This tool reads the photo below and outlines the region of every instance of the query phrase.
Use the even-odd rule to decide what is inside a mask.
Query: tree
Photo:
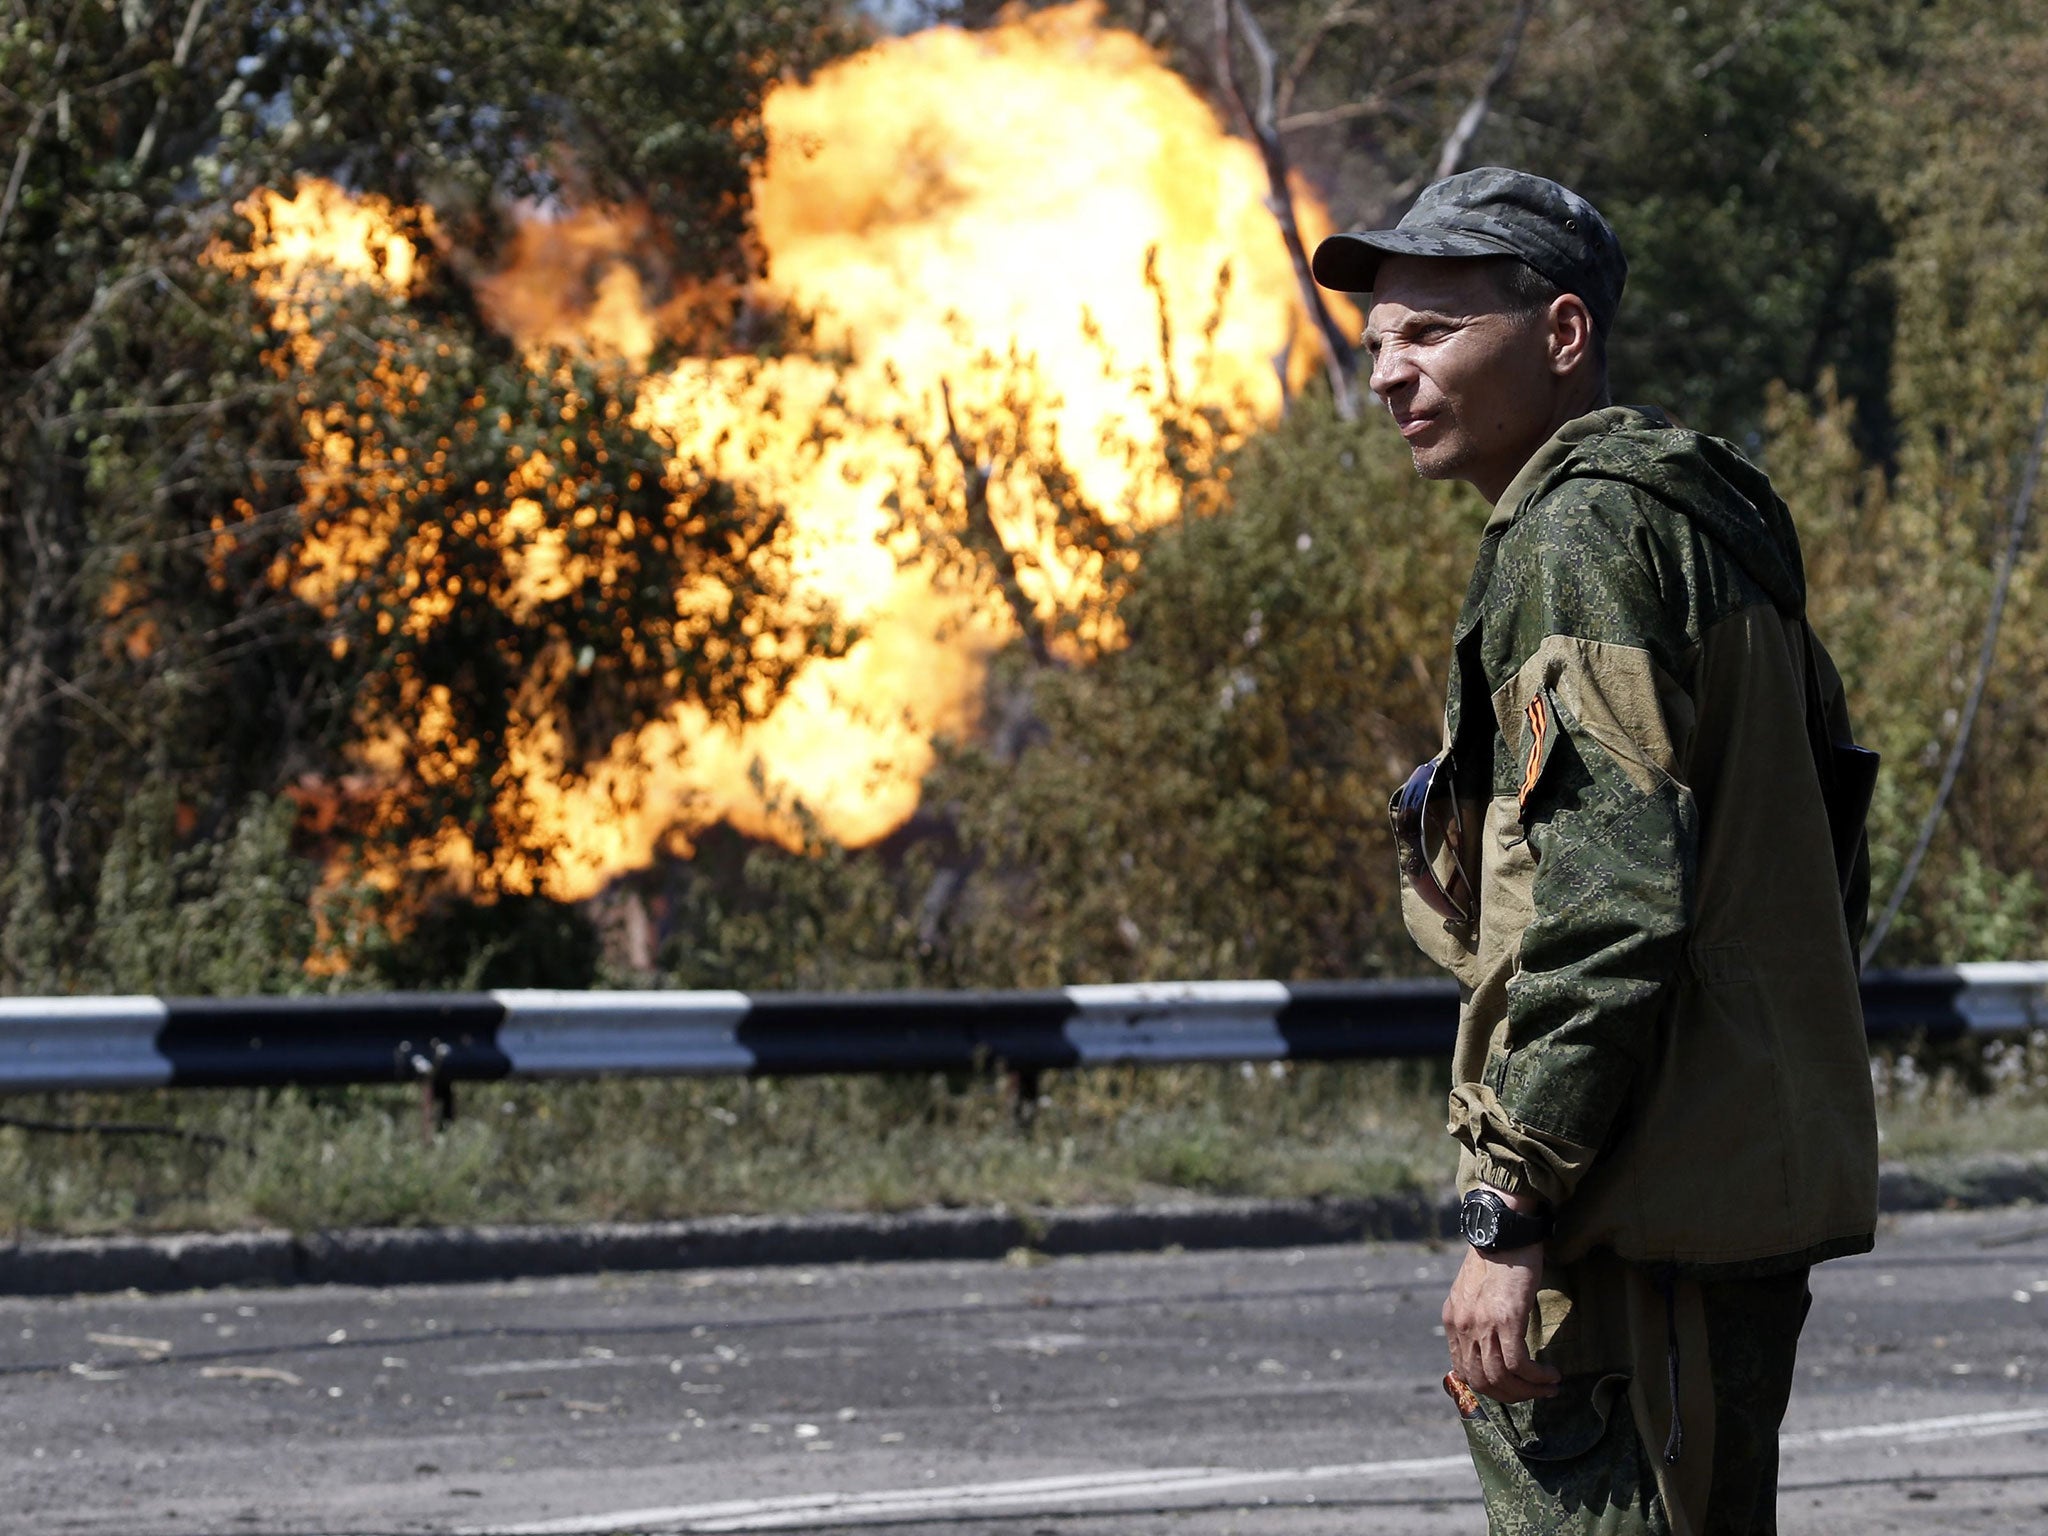
[[[1926,18],[1910,80],[1870,102],[1852,128],[1868,147],[1860,166],[1897,242],[1886,271],[1897,298],[1897,341],[1889,370],[1888,410],[1898,426],[1892,465],[1861,462],[1853,427],[1860,413],[1831,382],[1812,400],[1781,394],[1774,409],[1770,465],[1805,520],[1822,626],[1851,680],[1868,733],[1887,755],[1873,830],[1875,901],[1885,901],[1932,802],[1980,666],[1979,643],[2048,387],[2048,204],[2039,178],[2013,172],[2048,153],[2048,116],[2036,87],[2047,59],[2038,4],[2019,10],[1957,2]],[[2048,765],[2040,703],[2048,689],[2048,636],[2038,595],[2042,562],[2039,510],[2023,536],[1978,718],[1927,860],[1880,963],[2010,957],[2037,952],[2044,935],[2042,881],[2048,874],[2048,840],[2035,789]]]
[[[1886,384],[1892,304],[1884,275],[1890,229],[1861,165],[1860,106],[1911,75],[1930,28],[1924,8],[1894,0],[1770,0],[1647,9],[1615,0],[1449,0],[1425,7],[1367,0],[1112,0],[1107,14],[1150,38],[1257,143],[1283,179],[1290,172],[1319,193],[1337,227],[1383,227],[1397,220],[1428,181],[1483,163],[1519,165],[1582,190],[1614,221],[1632,260],[1631,280],[1612,357],[1623,397],[1665,404],[1694,425],[1755,444],[1764,389],[1776,379],[1810,391],[1830,369],[1861,404],[1858,432],[1867,451],[1890,453]],[[1284,228],[1292,215],[1275,193]]]
[[[1657,400],[1764,455],[1804,532],[1816,620],[1847,676],[1862,735],[1886,753],[1873,829],[1880,899],[1931,797],[1971,677],[1995,561],[2048,376],[2041,188],[2015,168],[2041,159],[2039,7],[1760,4],[1650,13],[1560,0],[1537,11],[1465,152],[1527,165],[1583,187],[1617,219],[1635,264],[1615,362],[1624,398]],[[989,984],[1187,974],[1333,974],[1405,965],[1379,811],[1386,792],[1433,743],[1442,638],[1471,552],[1457,494],[1418,485],[1383,432],[1342,426],[1313,395],[1287,421],[1193,476],[1191,514],[1139,538],[1112,617],[1125,642],[1084,667],[1046,671],[1014,654],[998,663],[992,696],[1028,689],[1034,730],[1010,750],[956,743],[926,784],[927,814],[947,835],[945,921],[908,957],[901,939],[931,906],[908,881],[886,925],[835,937],[846,957],[888,953],[935,982]],[[1379,222],[1415,174],[1431,174],[1504,43],[1513,6],[1436,7],[1401,26],[1374,6],[1251,5],[1276,58],[1276,122],[1294,159],[1332,189],[1341,217]],[[2038,537],[2022,553],[1983,716],[1948,821],[1887,962],[2035,953],[2043,937],[2048,853],[2032,788],[2042,780]],[[824,915],[876,909],[859,860],[784,866],[767,856],[778,899]],[[1199,80],[1213,82],[1209,37],[1179,25],[1213,13],[1205,3],[1127,9]]]
[[[749,273],[748,170],[763,148],[757,106],[768,82],[853,40],[830,0],[481,4],[69,1],[7,8],[0,40],[0,139],[13,146],[0,213],[0,836],[29,824],[59,904],[87,891],[133,785],[147,777],[171,786],[182,836],[205,838],[238,818],[249,793],[274,793],[308,772],[334,778],[367,709],[399,739],[435,744],[408,765],[421,795],[375,829],[398,840],[460,832],[487,846],[517,846],[528,830],[506,766],[512,723],[544,724],[569,774],[635,722],[682,699],[724,715],[772,703],[783,657],[830,635],[787,596],[775,555],[778,514],[671,463],[665,447],[633,424],[633,383],[562,357],[536,365],[485,325],[466,280],[510,229],[515,202],[640,201],[648,211],[650,268],[716,298]],[[387,201],[413,268],[312,294],[324,345],[313,347],[210,252],[241,243],[253,193],[319,176]],[[522,550],[551,545],[560,577],[542,593],[518,575]],[[348,553],[309,576],[308,548],[345,531]],[[506,508],[523,498],[525,526],[506,532]]]
[[[1527,56],[1484,151],[1549,174],[1583,191],[1616,223],[1632,266],[1611,357],[1620,398],[1664,405],[1691,425],[1756,446],[1765,390],[1775,380],[1809,392],[1830,369],[1864,409],[1857,431],[1864,450],[1882,457],[1891,451],[1885,384],[1891,353],[1891,295],[1884,266],[1891,238],[1857,133],[1864,107],[1911,73],[1920,8],[1883,0],[1827,5],[1808,0],[1747,0],[1746,4],[1644,8],[1559,0],[1532,26]]]

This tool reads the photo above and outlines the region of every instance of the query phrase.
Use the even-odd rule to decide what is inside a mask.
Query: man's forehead
[[[1501,310],[1506,306],[1498,287],[1483,262],[1405,258],[1398,263],[1391,259],[1383,263],[1367,311],[1368,332],[1391,330],[1411,320],[1424,317],[1464,317]]]
[[[1489,261],[1401,256],[1388,258],[1381,263],[1372,292],[1372,306],[1375,310],[1383,304],[1412,309],[1469,314],[1503,307],[1504,300]]]

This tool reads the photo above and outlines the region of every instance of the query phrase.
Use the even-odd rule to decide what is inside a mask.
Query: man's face
[[[1489,268],[1478,261],[1389,256],[1379,266],[1364,341],[1372,361],[1370,387],[1385,402],[1423,478],[1466,480],[1492,501],[1553,430],[1559,380],[1551,366],[1548,324],[1543,316],[1510,314]]]

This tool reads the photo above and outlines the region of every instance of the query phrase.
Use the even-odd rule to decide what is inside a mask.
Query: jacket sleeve
[[[1515,977],[1507,985],[1507,1016],[1479,1082],[1454,1090],[1450,1129],[1466,1148],[1465,1175],[1562,1204],[1600,1154],[1654,1048],[1657,1022],[1692,922],[1698,847],[1698,814],[1690,791],[1673,776],[1682,733],[1690,726],[1690,702],[1672,680],[1670,661],[1684,646],[1684,600],[1664,589],[1645,526],[1624,493],[1597,493],[1531,510],[1503,543],[1488,623],[1501,625],[1494,707],[1514,779],[1495,788],[1515,795],[1518,829],[1535,864]]]

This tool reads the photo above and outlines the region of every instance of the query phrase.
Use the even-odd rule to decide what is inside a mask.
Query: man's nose
[[[1368,383],[1372,392],[1384,401],[1414,382],[1413,368],[1403,348],[1394,343],[1383,343],[1373,358]]]

